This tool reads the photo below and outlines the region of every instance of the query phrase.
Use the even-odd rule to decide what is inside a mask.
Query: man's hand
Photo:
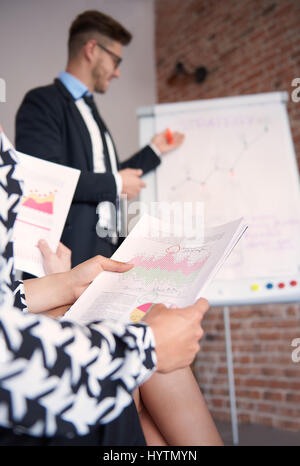
[[[60,242],[57,248],[56,253],[53,253],[48,244],[45,240],[40,240],[37,245],[41,252],[43,257],[43,264],[46,275],[55,273],[68,272],[71,268],[71,254],[72,254],[71,250],[64,245]]]
[[[203,331],[201,327],[201,322],[205,313],[209,308],[209,302],[201,297],[194,305],[180,309],[169,309],[165,306],[161,304],[155,305],[146,315],[143,319],[152,329],[156,343],[157,366],[157,370],[162,373],[170,372],[190,365],[200,348],[199,341],[203,335]]]
[[[69,281],[73,294],[73,299],[72,303],[76,301],[79,297],[96,277],[104,270],[114,272],[125,272],[131,269],[135,265],[116,261],[102,256],[98,255],[78,265],[72,269],[69,273]]]
[[[134,169],[129,168],[118,171],[122,179],[122,194],[126,194],[128,199],[132,199],[138,195],[142,188],[144,188],[146,185],[141,178],[144,172],[140,169]]]
[[[166,131],[157,134],[152,138],[151,143],[161,152],[159,153],[164,154],[177,148],[183,143],[185,137],[184,134],[177,132],[172,133],[172,140],[168,142],[168,138],[166,136]]]

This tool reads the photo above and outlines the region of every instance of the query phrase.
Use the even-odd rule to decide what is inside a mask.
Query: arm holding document
[[[99,273],[104,270],[118,272],[124,272],[130,270],[131,265],[111,260],[101,256],[97,256],[86,261],[70,270],[65,272],[49,274],[41,278],[25,280],[24,283],[26,301],[29,312],[38,313],[55,309],[61,306],[71,306],[85,290]]]
[[[164,372],[172,371],[190,364],[199,350],[199,341],[203,334],[201,323],[204,313],[209,309],[209,303],[204,299],[200,299],[194,305],[181,309],[172,309],[172,313],[162,304],[155,305],[144,319],[144,323],[151,327],[156,344],[157,370]],[[116,261],[100,256],[96,256],[66,272],[62,273],[51,274],[41,278],[25,280],[24,285],[27,308],[32,313],[40,313],[55,310],[55,317],[59,316],[58,308],[61,310],[61,314],[75,302],[100,272],[106,271],[123,273],[131,269],[133,265]]]
[[[203,335],[201,324],[203,317],[209,306],[208,302],[204,299],[199,299],[194,305],[180,309],[169,309],[161,304],[155,305],[146,315],[143,320],[155,343],[156,372],[134,392],[134,399],[146,440],[148,445],[223,445],[198,385],[189,367],[200,348],[199,341]],[[68,283],[69,296],[65,296],[64,301],[69,302],[79,297],[93,279],[98,275],[100,270],[123,271],[130,270],[132,265],[98,256],[64,273],[56,274],[43,281],[44,288],[47,292],[46,282],[49,287],[52,280],[51,290],[55,282],[59,286]],[[27,289],[28,305],[36,311],[43,300],[33,299],[33,287],[41,283],[42,279],[36,279],[24,284]],[[59,317],[69,308],[70,303],[42,314],[50,313],[51,317]],[[46,264],[49,259],[50,249],[44,248],[44,260]],[[51,305],[57,305],[58,301]],[[172,408],[177,407],[176,411]]]
[[[199,341],[203,335],[201,323],[205,313],[209,309],[209,304],[206,300],[201,298],[194,305],[179,309],[169,309],[161,303],[152,307],[141,323],[146,324],[144,339],[140,343],[147,353],[147,340],[151,340],[153,357],[156,362],[156,372],[146,381],[141,379],[137,385],[141,385],[134,391],[134,399],[146,440],[148,445],[223,445],[198,385],[189,367],[200,348]],[[100,256],[96,256],[67,272],[25,282],[25,293],[28,299],[28,306],[37,312],[38,306],[42,307],[49,290],[56,290],[56,302],[51,306],[64,302],[70,302],[78,297],[101,270],[106,270],[124,272],[131,269],[132,265],[111,260]],[[61,315],[68,309],[69,305],[62,305],[59,312],[51,310],[53,318]],[[34,290],[43,280],[43,286],[38,288],[41,293],[38,300],[34,294]],[[139,332],[138,328],[129,324],[126,328],[131,329],[132,333]],[[61,286],[67,285],[70,294],[63,294]],[[108,324],[104,320],[101,324],[104,328]],[[143,354],[139,348],[139,357]]]

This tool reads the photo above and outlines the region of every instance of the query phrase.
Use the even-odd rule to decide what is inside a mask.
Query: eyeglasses
[[[113,52],[102,45],[103,44],[97,43],[98,47],[105,51],[107,53],[113,58],[115,69],[117,69],[120,65],[122,61],[122,58],[117,55]]]

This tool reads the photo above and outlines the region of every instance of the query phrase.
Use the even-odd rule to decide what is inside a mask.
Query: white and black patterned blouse
[[[21,427],[23,431],[35,437],[67,436],[86,436],[96,428],[117,418],[132,401],[131,393],[136,387],[147,379],[155,369],[156,359],[154,340],[152,330],[146,324],[124,325],[114,321],[104,321],[83,326],[66,321],[62,322],[45,316],[23,312],[26,305],[22,282],[14,282],[14,275],[12,232],[17,213],[17,208],[22,193],[21,184],[15,177],[14,170],[18,157],[1,132],[0,157],[0,410],[0,427],[5,428]]]

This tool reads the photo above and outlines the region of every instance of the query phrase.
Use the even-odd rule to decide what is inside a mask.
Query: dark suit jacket
[[[34,89],[27,93],[18,111],[16,119],[16,149],[24,153],[81,170],[81,174],[62,236],[62,242],[72,250],[72,262],[73,266],[97,254],[101,254],[109,257],[113,251],[110,243],[98,237],[96,233],[96,226],[98,219],[96,208],[99,202],[104,201],[115,202],[116,196],[115,177],[110,173],[94,173],[92,147],[90,136],[88,130],[72,96],[60,81],[56,79],[54,84]],[[141,168],[145,174],[158,166],[160,162],[159,158],[150,147],[146,146],[126,161],[118,164],[118,169],[131,168]]]

